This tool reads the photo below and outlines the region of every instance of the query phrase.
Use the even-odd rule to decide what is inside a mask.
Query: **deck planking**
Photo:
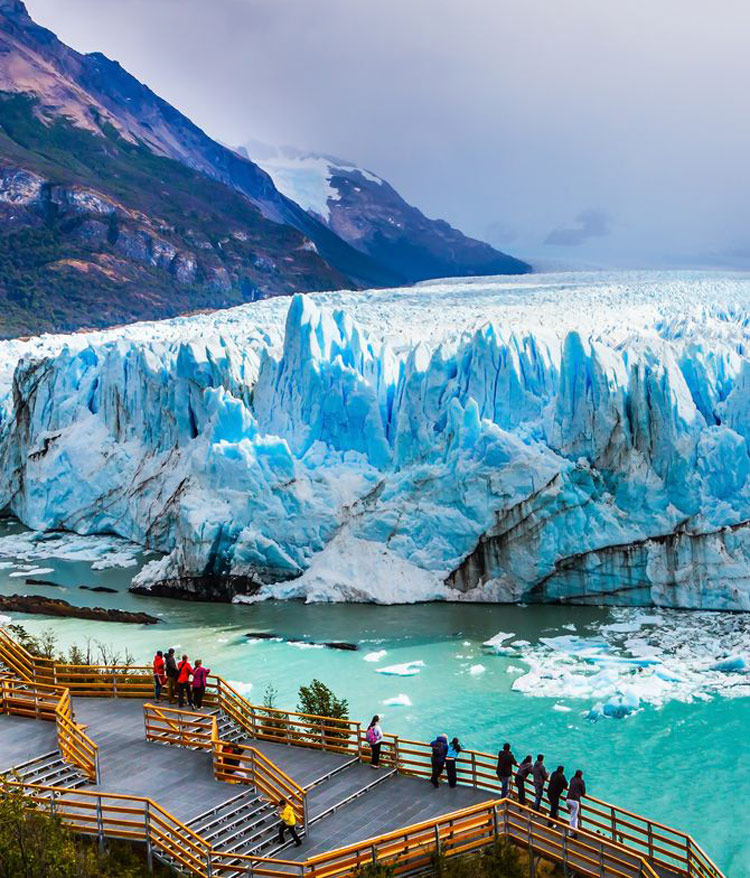
[[[25,762],[56,750],[58,746],[56,726],[54,722],[38,720],[8,715],[0,715],[0,772],[8,770]]]

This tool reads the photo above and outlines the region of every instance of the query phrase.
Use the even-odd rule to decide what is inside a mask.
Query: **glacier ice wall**
[[[0,505],[33,528],[115,533],[165,554],[138,574],[136,587],[226,599],[239,595],[394,601],[439,598],[498,601],[565,601],[750,610],[750,356],[750,279],[744,276],[653,274],[569,275],[427,284],[404,290],[307,296],[102,333],[9,342],[0,347]]]

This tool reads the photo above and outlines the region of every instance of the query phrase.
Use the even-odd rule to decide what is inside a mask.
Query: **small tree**
[[[299,688],[299,700],[297,710],[302,713],[339,719],[348,719],[348,701],[337,697],[330,688],[317,679],[313,679],[310,684]]]
[[[299,700],[297,709],[301,713],[334,719],[340,719],[344,720],[348,719],[348,701],[337,697],[330,688],[317,679],[313,679],[310,684],[299,688]],[[328,744],[341,746],[341,742],[350,737],[350,730],[345,723],[318,721],[310,721],[309,726],[312,739],[320,738],[324,746]]]

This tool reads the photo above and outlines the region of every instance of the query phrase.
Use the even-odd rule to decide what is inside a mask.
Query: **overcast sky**
[[[115,59],[217,139],[234,144],[253,139],[341,155],[382,175],[429,216],[438,216],[513,253],[547,263],[647,265],[662,264],[750,264],[750,4],[745,0],[380,0],[26,0],[31,15],[79,51],[100,51]]]

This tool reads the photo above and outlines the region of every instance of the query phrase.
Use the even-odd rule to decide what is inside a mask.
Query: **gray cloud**
[[[566,227],[559,227],[551,231],[544,240],[544,245],[568,246],[579,246],[592,238],[605,237],[611,234],[610,219],[605,211],[593,209],[583,211],[576,216],[574,224]]]
[[[462,0],[314,0],[27,0],[31,14],[81,51],[99,50],[116,59],[222,142],[239,143],[254,139],[348,157],[384,176],[430,216],[443,216],[469,233],[482,236],[501,215],[517,233],[511,251],[527,257],[544,256],[550,228],[565,229],[584,204],[596,204],[618,220],[610,236],[590,236],[574,249],[574,258],[607,264],[660,264],[668,253],[721,252],[743,237],[750,224],[747,159],[750,154],[750,57],[746,44],[750,15],[747,0],[723,0],[720,10],[702,0],[661,0],[657,3],[589,0]]]

